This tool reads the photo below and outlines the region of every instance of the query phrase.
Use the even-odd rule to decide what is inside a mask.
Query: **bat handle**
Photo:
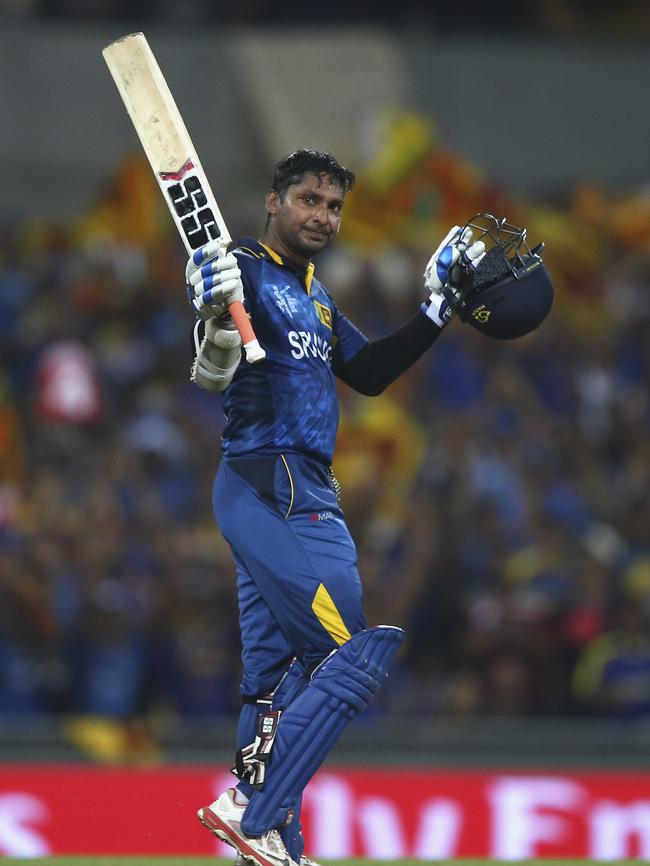
[[[266,357],[266,353],[259,343],[256,337],[249,319],[241,301],[235,301],[227,307],[241,337],[246,356],[247,363],[257,363]]]

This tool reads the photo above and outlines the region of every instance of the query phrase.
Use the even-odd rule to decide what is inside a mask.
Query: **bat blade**
[[[103,49],[103,55],[140,139],[155,172],[177,172],[194,150],[189,134],[169,88],[146,38],[143,33],[135,33],[120,38]]]
[[[149,161],[186,249],[190,254],[212,240],[220,240],[224,249],[232,240],[179,110],[144,33],[135,33],[120,38],[104,48],[102,53]],[[255,362],[265,357],[264,350],[260,347],[241,302],[229,305],[229,310],[240,333],[248,362]]]

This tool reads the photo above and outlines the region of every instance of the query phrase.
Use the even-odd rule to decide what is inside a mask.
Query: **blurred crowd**
[[[341,387],[341,429],[334,469],[343,487],[343,506],[358,548],[369,622],[402,624],[409,638],[374,712],[396,717],[605,716],[626,719],[650,717],[650,258],[644,226],[625,215],[650,213],[647,198],[611,200],[583,188],[562,204],[529,206],[546,241],[558,293],[553,313],[539,331],[517,342],[498,343],[455,321],[423,360],[379,398],[363,398]],[[190,384],[192,314],[183,296],[184,255],[152,188],[148,167],[127,167],[91,213],[70,226],[3,225],[0,235],[0,718],[39,714],[130,720],[162,715],[182,719],[238,713],[239,649],[233,564],[211,516],[210,489],[220,453],[221,399]],[[409,167],[394,175],[403,195],[373,185],[371,170],[361,178],[349,211],[349,234],[317,268],[342,308],[370,337],[382,336],[412,315],[421,301],[421,274],[431,249],[458,216],[507,199],[440,153],[428,159],[427,175],[437,190],[433,217],[424,210],[424,231],[409,222],[409,198]],[[386,194],[408,227],[397,248],[364,231],[364,209]],[[524,205],[510,202],[518,221]],[[120,188],[129,171],[128,197]],[[134,196],[134,171],[142,194]]]
[[[227,26],[304,27],[322,27],[324,20],[327,25],[360,26],[380,26],[392,29],[410,29],[414,32],[477,34],[503,34],[504,30],[525,37],[531,33],[572,38],[638,39],[648,37],[650,31],[645,0],[540,0],[501,0],[498,10],[480,0],[466,0],[461,14],[453,0],[404,0],[399,4],[369,0],[330,0],[326,12],[320,6],[295,0],[285,0],[280,4],[272,0],[241,0],[237,3],[216,3],[210,0],[121,0],[0,0],[0,17],[55,21],[98,22],[135,21],[140,26],[145,23],[214,28]]]

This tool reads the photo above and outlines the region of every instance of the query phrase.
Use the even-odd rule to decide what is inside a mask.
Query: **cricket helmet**
[[[485,244],[486,252],[476,267],[465,254],[450,270],[449,282],[443,291],[450,304],[460,318],[482,333],[498,339],[516,339],[538,328],[551,310],[554,292],[552,282],[540,254],[544,244],[540,243],[532,249],[527,246],[527,228],[519,228],[488,213],[479,213],[470,219],[462,229],[472,229],[472,242],[481,241]]]

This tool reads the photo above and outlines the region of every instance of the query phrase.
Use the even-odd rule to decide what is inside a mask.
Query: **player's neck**
[[[299,268],[306,271],[311,262],[311,257],[300,255],[286,246],[277,236],[265,231],[261,238],[261,243],[273,250],[279,256],[284,260],[288,261]]]

